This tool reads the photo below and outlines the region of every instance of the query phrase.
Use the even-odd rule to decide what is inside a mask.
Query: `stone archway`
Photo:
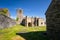
[[[33,25],[29,22],[28,25],[30,27]]]

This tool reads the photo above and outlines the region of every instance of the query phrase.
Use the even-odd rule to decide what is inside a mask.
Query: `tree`
[[[4,13],[7,13],[8,11],[7,7],[6,9],[5,7],[3,10]]]
[[[17,21],[20,19],[17,17],[16,20]]]
[[[7,14],[8,10],[7,8],[4,8],[0,9],[0,14],[5,14],[3,15]]]

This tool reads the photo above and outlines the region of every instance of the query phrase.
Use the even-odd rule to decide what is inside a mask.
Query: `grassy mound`
[[[16,36],[20,38],[19,40],[26,40],[20,36],[20,37],[16,35],[16,33],[21,32],[27,32],[40,31],[46,31],[46,27],[25,27],[20,25],[16,25],[16,26],[8,28],[1,30],[0,31],[0,40],[11,40],[15,38],[13,37],[17,37]],[[17,40],[16,38],[15,40]]]

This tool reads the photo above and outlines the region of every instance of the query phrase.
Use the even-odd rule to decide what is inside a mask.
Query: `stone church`
[[[17,9],[17,16],[18,20],[17,23],[28,27],[29,26],[33,26],[31,27],[36,26],[46,26],[46,23],[44,19],[43,18],[35,17],[31,17],[25,16],[24,18],[23,11],[22,9]]]

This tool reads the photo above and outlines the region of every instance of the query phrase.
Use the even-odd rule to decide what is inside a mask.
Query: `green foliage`
[[[17,21],[20,19],[17,17],[16,20]]]
[[[16,36],[16,33],[19,32],[27,32],[40,31],[46,31],[46,27],[26,27],[19,25],[18,25],[8,28],[1,30],[0,31],[0,40],[11,40],[12,37]],[[33,34],[32,36],[34,36]],[[38,36],[37,35],[37,37],[38,37]]]
[[[7,13],[8,11],[7,7],[6,9],[5,7],[3,10],[4,13]]]
[[[7,8],[4,8],[0,9],[0,14],[4,14],[5,15],[8,11],[8,9]]]

